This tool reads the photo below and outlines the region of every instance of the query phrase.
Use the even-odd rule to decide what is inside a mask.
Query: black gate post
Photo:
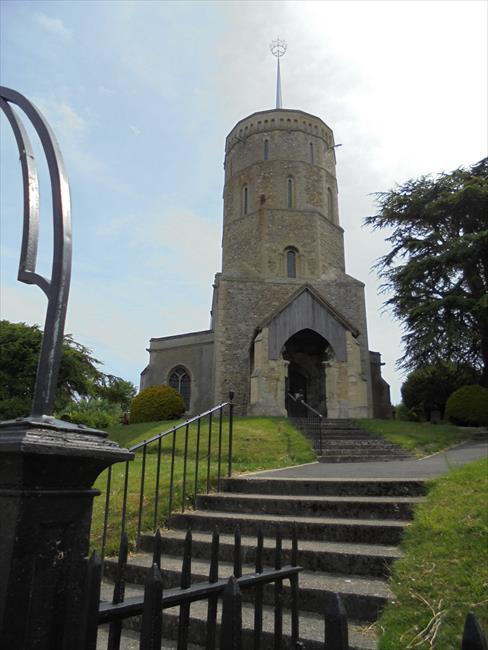
[[[104,433],[55,420],[47,416],[38,416],[0,423],[0,648],[22,650],[75,650],[82,635],[79,630],[86,572],[93,498],[100,493],[91,487],[101,471],[115,462],[129,458],[133,455],[107,439]]]
[[[11,126],[17,143],[22,171],[24,202],[24,222],[18,279],[24,283],[37,285],[46,295],[48,303],[32,406],[31,416],[0,423],[0,650],[80,650],[83,636],[80,632],[86,601],[83,596],[87,579],[89,540],[93,498],[99,493],[92,487],[99,474],[113,463],[132,458],[133,454],[108,440],[104,432],[57,420],[52,417],[62,345],[71,274],[71,210],[68,178],[60,150],[51,128],[36,106],[20,93],[0,86],[0,106]],[[53,257],[51,277],[47,279],[36,272],[39,225],[39,189],[34,153],[22,116],[27,118],[39,138],[48,166],[51,187],[53,230]]]

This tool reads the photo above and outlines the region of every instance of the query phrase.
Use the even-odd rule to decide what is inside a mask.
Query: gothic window
[[[312,164],[314,164],[314,149],[313,144],[311,141],[309,144],[310,162]]]
[[[287,205],[288,209],[293,207],[293,180],[292,178],[288,178],[287,183]]]
[[[264,141],[264,159],[265,161],[269,159],[269,141],[270,140],[266,139]]]
[[[191,387],[191,380],[189,374],[183,366],[178,366],[171,371],[169,377],[169,385],[179,392],[185,404],[186,411],[190,410]]]
[[[245,216],[248,212],[248,187],[246,184],[243,188],[242,193],[242,212]]]
[[[285,250],[286,256],[286,270],[288,278],[297,278],[297,249],[290,247]]]
[[[334,211],[333,196],[332,192],[330,188],[329,187],[327,191],[328,203],[328,216],[330,220],[334,222]]]

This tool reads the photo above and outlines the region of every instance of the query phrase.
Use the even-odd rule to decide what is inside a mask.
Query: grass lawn
[[[233,474],[305,463],[315,460],[315,455],[306,439],[285,418],[235,417],[234,422],[233,451]],[[168,513],[172,439],[171,435],[163,441],[160,468],[159,496],[156,504],[155,498],[158,461],[157,442],[149,446],[146,458],[141,531],[153,530],[155,520],[158,527],[164,525]],[[125,470],[125,462],[113,467],[110,494],[110,516],[108,524],[108,554],[118,551]],[[141,491],[142,453],[140,450],[129,464],[127,529],[132,547],[135,543],[138,523],[138,513]],[[120,425],[109,430],[109,437],[123,446],[128,447],[147,439],[178,424],[174,421],[145,423],[126,426]],[[174,510],[181,509],[184,462],[185,429],[180,429],[177,435],[174,474]],[[97,481],[95,487],[102,491],[102,496],[95,499],[92,523],[92,544],[99,549],[102,535],[107,476],[105,471]],[[187,477],[185,504],[192,506],[195,490],[195,465],[197,431],[196,424],[189,426]],[[197,491],[206,491],[208,464],[208,419],[202,424],[199,454],[199,473],[197,481]],[[213,420],[210,460],[210,482],[215,486],[218,470],[218,420]],[[227,418],[223,418],[222,448],[224,461],[220,471],[223,478],[227,473]]]
[[[472,437],[472,430],[446,423],[436,424],[425,422],[420,423],[394,420],[368,419],[358,419],[357,423],[366,430],[380,434],[390,441],[399,445],[410,451],[420,458],[442,450]]]
[[[469,464],[432,482],[426,501],[417,508],[413,524],[408,528],[402,546],[406,557],[395,563],[390,584],[396,596],[395,603],[387,607],[378,624],[383,633],[379,646],[380,650],[401,650],[409,648],[443,650],[459,650],[465,616],[469,610],[473,610],[486,634],[488,627],[488,459]]]

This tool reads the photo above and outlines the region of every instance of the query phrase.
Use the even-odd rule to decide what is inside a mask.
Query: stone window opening
[[[170,372],[168,382],[170,387],[176,389],[181,396],[185,405],[185,410],[190,411],[191,389],[191,379],[187,370],[182,366],[178,366]]]
[[[329,219],[333,222],[335,222],[334,213],[334,203],[333,196],[332,192],[330,188],[327,189],[328,205],[328,215]]]
[[[246,215],[248,214],[248,186],[244,184],[242,191],[242,212],[245,216]]]
[[[285,249],[286,273],[287,278],[297,278],[297,256],[298,252],[295,247],[288,247]]]
[[[292,208],[293,206],[293,179],[288,177],[287,182],[287,208]]]
[[[309,143],[310,162],[313,166],[314,162],[314,147],[312,142]]]
[[[264,159],[266,162],[269,158],[269,141],[270,140],[266,139],[264,141]]]

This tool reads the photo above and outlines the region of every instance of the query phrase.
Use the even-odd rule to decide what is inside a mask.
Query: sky
[[[38,106],[52,126],[61,148],[70,180],[73,223],[73,271],[66,330],[103,362],[102,371],[139,383],[139,375],[148,362],[149,338],[208,329],[213,277],[221,268],[223,162],[225,137],[238,120],[256,111],[275,108],[275,63],[268,44],[278,36],[289,44],[281,65],[283,108],[304,110],[322,118],[333,130],[336,143],[340,222],[345,231],[346,271],[366,284],[369,348],[382,352],[384,378],[390,383],[393,403],[399,403],[402,374],[394,365],[401,354],[401,325],[382,309],[381,283],[371,266],[388,248],[383,231],[374,233],[362,225],[363,218],[376,212],[374,192],[386,191],[412,178],[471,165],[487,155],[487,43],[488,3],[483,1],[360,0],[300,2],[132,1],[14,1],[0,2],[0,78],[3,85],[21,92]],[[0,122],[1,318],[43,326],[47,301],[40,289],[16,281],[22,226],[22,195],[21,172],[15,142],[5,117]],[[52,238],[49,187],[41,156],[36,156],[40,170],[41,222],[38,272],[50,277]]]

